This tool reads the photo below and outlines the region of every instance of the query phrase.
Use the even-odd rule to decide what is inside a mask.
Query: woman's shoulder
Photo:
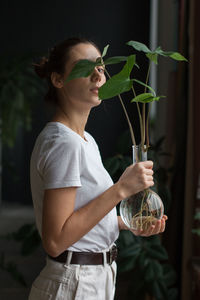
[[[35,146],[38,148],[43,149],[55,147],[62,147],[62,146],[70,148],[76,148],[76,149],[81,147],[81,144],[79,138],[64,125],[60,123],[56,122],[48,122],[38,136],[36,140]]]

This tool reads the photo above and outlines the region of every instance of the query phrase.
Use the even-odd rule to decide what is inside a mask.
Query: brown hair
[[[51,76],[52,72],[55,72],[59,74],[64,74],[66,64],[70,57],[70,50],[75,46],[81,43],[92,44],[100,53],[100,51],[97,45],[93,42],[84,38],[79,38],[75,37],[73,38],[69,38],[58,44],[50,50],[49,57],[42,57],[42,58],[38,64],[34,64],[35,71],[38,76],[42,78],[46,78],[48,83],[49,88],[47,93],[44,99],[48,102],[56,104],[57,102],[57,98],[56,89],[53,85],[51,81]]]

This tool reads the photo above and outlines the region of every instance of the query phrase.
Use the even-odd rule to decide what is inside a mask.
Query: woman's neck
[[[62,123],[74,131],[78,134],[83,138],[84,138],[84,132],[87,121],[88,120],[89,112],[81,112],[77,111],[69,110],[59,107],[57,107],[56,112],[51,121],[55,122],[59,122]]]

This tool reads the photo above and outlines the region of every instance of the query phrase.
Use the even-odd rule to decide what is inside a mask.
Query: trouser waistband
[[[52,257],[48,255],[49,258],[55,261],[62,263],[72,264],[87,265],[104,265],[106,259],[106,263],[111,264],[112,264],[113,261],[117,259],[117,249],[116,245],[113,245],[111,249],[109,251],[105,252],[96,253],[92,252],[74,252],[66,250],[58,256],[56,257]]]

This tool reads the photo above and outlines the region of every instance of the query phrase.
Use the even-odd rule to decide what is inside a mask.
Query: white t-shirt
[[[42,215],[44,191],[46,189],[70,187],[78,187],[75,202],[75,210],[80,208],[101,194],[111,186],[113,185],[113,181],[103,166],[98,147],[92,136],[88,133],[84,131],[85,140],[75,132],[60,122],[48,122],[38,137],[32,153],[30,169],[32,197],[35,211],[36,222],[40,235],[42,234]],[[93,228],[77,242],[67,249],[75,251],[86,251],[99,252],[110,247],[118,237],[119,232],[116,208],[114,208]]]

